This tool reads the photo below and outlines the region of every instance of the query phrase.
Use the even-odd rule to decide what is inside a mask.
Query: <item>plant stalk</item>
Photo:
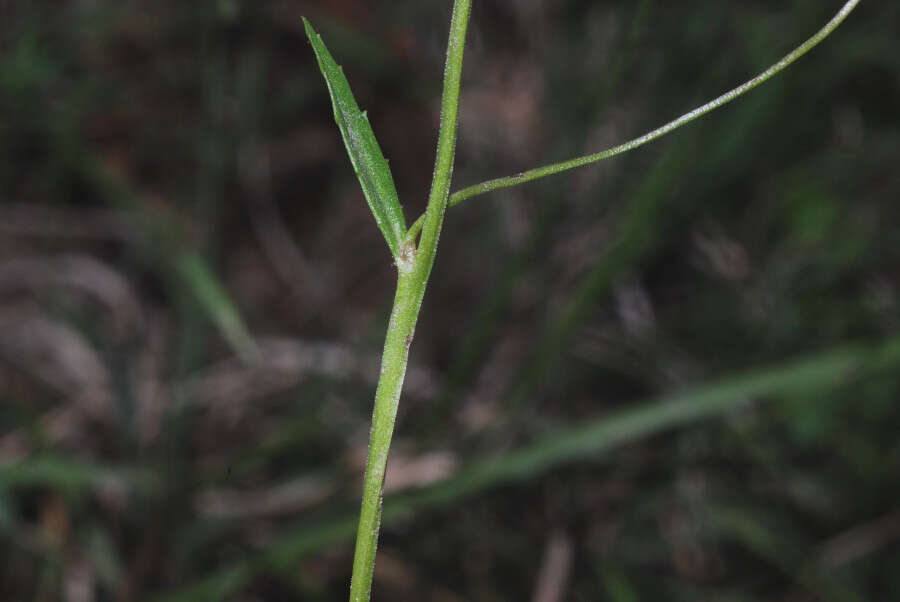
[[[465,39],[472,0],[454,0],[446,59],[441,107],[441,116],[433,180],[418,247],[408,236],[401,248],[397,258],[398,280],[396,293],[383,351],[381,370],[376,393],[351,581],[350,602],[369,602],[380,526],[384,482],[389,449],[407,365],[409,349],[434,259],[449,195],[454,159],[459,108],[459,96]]]
[[[407,367],[408,352],[418,314],[416,288],[413,284],[414,272],[401,264],[398,268],[398,284],[385,342],[379,380],[377,385],[363,489],[362,499],[351,581],[351,602],[369,601],[381,516],[381,509],[387,458],[392,436],[399,401]]]

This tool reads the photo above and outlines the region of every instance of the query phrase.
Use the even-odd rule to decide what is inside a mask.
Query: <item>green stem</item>
[[[398,405],[406,370],[409,348],[418,313],[413,278],[414,274],[403,263],[398,268],[398,281],[395,299],[384,347],[380,377],[377,385],[367,461],[351,582],[351,602],[369,601],[381,514],[381,506],[386,465]]]
[[[398,284],[383,353],[381,371],[376,393],[353,567],[350,596],[350,602],[365,602],[369,601],[381,516],[381,507],[387,459],[408,359],[408,354],[419,312],[433,264],[448,198],[454,160],[459,104],[459,94],[464,50],[471,0],[454,0],[445,69],[435,169],[427,208],[420,225],[416,227],[416,234],[421,227],[421,238],[417,249],[414,243],[415,234],[404,241],[397,258]]]
[[[549,165],[536,168],[510,176],[494,179],[461,189],[451,195],[448,206],[452,207],[467,199],[495,190],[507,188],[597,162],[631,150],[655,140],[692,121],[728,103],[764,82],[784,69],[809,51],[836,29],[858,3],[860,0],[849,0],[831,20],[814,35],[780,60],[755,77],[705,104],[643,135],[621,144],[596,153]],[[412,230],[418,226],[417,222],[409,229]]]

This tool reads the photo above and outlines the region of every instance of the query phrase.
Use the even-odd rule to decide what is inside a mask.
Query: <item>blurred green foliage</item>
[[[397,430],[394,472],[374,599],[530,600],[544,577],[552,541],[568,549],[559,600],[891,600],[900,597],[900,457],[897,353],[900,235],[897,108],[900,104],[899,4],[864,3],[837,32],[778,79],[672,137],[602,165],[468,202],[448,212],[440,254],[417,334]],[[448,4],[335,2],[0,2],[0,591],[5,600],[80,600],[205,599],[341,600],[346,594],[361,467],[380,343],[389,309],[393,267],[345,158],[299,17],[314,21],[345,70],[391,164],[409,222],[422,210],[431,171]],[[475,2],[465,72],[455,188],[609,146],[669,119],[758,72],[824,23],[840,2]],[[686,411],[715,401],[711,413]]]

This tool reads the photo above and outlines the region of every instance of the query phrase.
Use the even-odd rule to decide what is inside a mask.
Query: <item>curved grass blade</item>
[[[484,458],[445,480],[423,488],[393,495],[384,500],[383,519],[385,523],[399,520],[425,508],[435,508],[456,503],[467,496],[505,484],[532,479],[562,464],[586,459],[611,450],[628,442],[724,414],[750,404],[757,399],[799,392],[812,393],[849,385],[883,371],[895,372],[900,364],[900,336],[879,343],[850,345],[774,366],[726,376],[714,382],[632,406],[547,435],[542,439],[506,454]],[[351,538],[356,531],[358,516],[351,514],[313,523],[283,536],[268,549],[176,591],[150,596],[146,602],[212,602],[231,597],[259,574],[295,569],[298,560],[309,553]]]
[[[381,151],[366,114],[359,109],[343,71],[330,54],[319,35],[304,17],[303,22],[317,59],[319,67],[327,83],[334,110],[335,117],[352,164],[374,217],[387,242],[392,254],[396,260],[406,232],[405,220],[388,163]]]

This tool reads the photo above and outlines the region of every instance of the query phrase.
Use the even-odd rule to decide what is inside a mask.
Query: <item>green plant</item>
[[[780,72],[828,36],[856,6],[859,0],[848,0],[834,17],[813,36],[756,77],[683,115],[635,139],[599,152],[474,185],[450,194],[451,176],[454,162],[461,73],[471,0],[454,0],[445,68],[436,163],[426,211],[408,229],[387,162],[381,152],[366,114],[359,109],[344,74],[308,21],[304,20],[305,28],[331,96],[336,121],[368,204],[393,256],[398,272],[396,292],[384,346],[381,371],[376,393],[351,582],[351,602],[369,600],[381,516],[383,488],[388,453],[411,344],[419,312],[434,261],[445,210],[465,200],[491,191],[514,186],[600,161],[644,145],[737,98]]]

